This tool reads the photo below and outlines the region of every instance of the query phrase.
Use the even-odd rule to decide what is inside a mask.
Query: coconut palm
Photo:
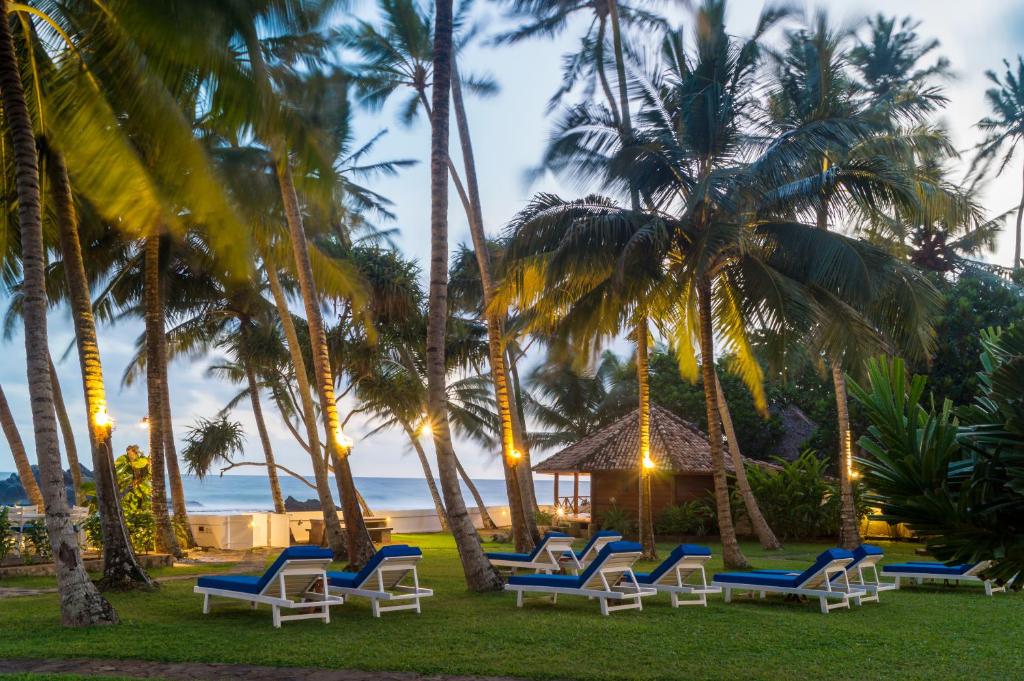
[[[40,184],[34,129],[27,105],[14,41],[12,37],[8,1],[3,0],[0,4],[0,98],[14,153],[17,186],[18,218],[22,251],[21,262],[24,274],[23,297],[28,383],[41,481],[41,490],[45,504],[47,530],[57,568],[56,575],[61,597],[62,624],[78,626],[117,622],[116,612],[90,581],[81,558],[77,534],[71,523],[60,461],[49,368],[46,313],[47,301],[45,286]]]
[[[538,537],[535,519],[536,503],[528,448],[518,410],[509,388],[509,377],[503,338],[504,314],[489,307],[494,285],[490,260],[486,248],[479,185],[463,94],[463,81],[467,91],[488,95],[497,89],[491,80],[470,76],[463,78],[455,60],[452,67],[452,103],[462,152],[465,183],[450,155],[447,162],[451,176],[466,213],[475,247],[485,303],[481,315],[487,322],[490,344],[490,366],[502,429],[503,466],[512,519],[513,535],[517,550],[529,551]],[[355,68],[362,101],[372,109],[379,109],[387,99],[401,88],[413,89],[413,97],[403,109],[403,119],[409,123],[420,109],[430,116],[431,107],[428,100],[431,72],[431,15],[422,11],[417,0],[384,0],[379,4],[384,25],[379,30],[367,22],[360,22],[348,31],[347,42],[365,61]],[[463,2],[453,24],[461,29],[465,23],[465,14],[473,3]],[[456,46],[456,53],[464,47],[473,31],[467,30]]]
[[[448,266],[448,167],[450,86],[454,53],[453,38],[453,0],[437,0],[436,5],[433,62],[431,161],[431,246],[426,341],[427,403],[439,473],[449,527],[456,541],[468,587],[475,591],[498,590],[501,586],[501,580],[485,556],[466,508],[459,484],[447,412],[445,344],[448,315],[447,300]]]
[[[986,75],[994,87],[987,90],[985,97],[993,113],[978,122],[977,126],[986,136],[977,146],[972,171],[980,176],[988,173],[993,164],[997,164],[997,174],[1001,174],[1012,162],[1018,149],[1024,142],[1024,56],[1018,55],[1015,65],[1004,59],[1005,72],[1001,78],[995,71],[987,71]],[[1014,258],[1010,266],[1014,269],[1022,267],[1022,229],[1024,225],[1024,188],[1016,218]]]

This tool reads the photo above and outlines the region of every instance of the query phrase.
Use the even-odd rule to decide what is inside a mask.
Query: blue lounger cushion
[[[948,566],[942,563],[936,562],[909,562],[905,563],[892,564],[884,566],[884,571],[888,573],[904,573],[933,574],[937,576],[962,576],[976,566],[977,563]]]
[[[601,551],[596,559],[582,572],[578,575],[554,575],[538,574],[514,575],[509,577],[508,584],[530,586],[541,586],[576,589],[582,587],[610,556],[616,553],[642,552],[642,546],[635,542],[620,541],[607,544]]]
[[[692,544],[683,544],[676,547],[668,557],[650,573],[635,573],[638,582],[645,584],[653,584],[659,580],[668,571],[675,567],[676,564],[685,557],[706,556],[712,556],[710,548],[704,546]]]
[[[327,573],[328,585],[347,588],[357,588],[373,575],[379,565],[387,558],[422,556],[420,548],[406,545],[387,545],[378,550],[370,560],[358,573],[337,571]]]
[[[772,586],[786,588],[797,588],[834,560],[853,559],[853,554],[849,551],[842,549],[828,549],[820,554],[812,565],[800,573],[780,573],[744,572],[722,573],[714,575],[713,581],[725,583],[744,584],[759,586]]]
[[[530,554],[502,552],[493,552],[485,554],[488,559],[495,560],[507,560],[511,561],[532,562],[543,550],[549,539],[557,537],[561,538],[570,536],[560,532],[547,532]]]
[[[226,576],[203,576],[198,579],[197,585],[203,587],[234,591],[244,593],[259,594],[275,577],[286,561],[295,560],[330,560],[334,556],[329,549],[313,546],[293,546],[284,550],[261,576],[246,576],[242,575]]]
[[[863,544],[852,552],[853,558],[853,562],[846,567],[847,571],[855,568],[862,561],[869,556],[876,555],[884,555],[884,551],[878,546],[867,544]],[[801,574],[795,570],[773,569],[757,569],[752,571],[757,574],[796,575]],[[836,579],[841,576],[837,574],[833,579]]]
[[[582,560],[587,554],[598,540],[604,538],[609,538],[613,537],[621,539],[621,535],[619,533],[612,531],[599,531],[593,535],[584,547],[580,550],[572,552],[576,558]],[[566,552],[567,557],[570,552]]]

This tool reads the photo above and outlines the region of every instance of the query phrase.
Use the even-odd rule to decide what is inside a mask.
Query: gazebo
[[[635,410],[533,466],[534,472],[554,475],[554,496],[556,505],[560,504],[559,487],[560,477],[572,475],[573,481],[573,495],[567,499],[574,515],[578,514],[584,499],[579,496],[579,475],[590,475],[590,511],[593,518],[598,518],[613,506],[634,511],[639,507],[639,413]],[[706,435],[693,424],[677,416],[663,407],[651,404],[651,441],[650,454],[655,466],[651,482],[652,510],[655,515],[667,507],[706,496],[713,488],[713,474],[710,448]],[[726,455],[725,464],[728,471],[734,470],[730,456]]]

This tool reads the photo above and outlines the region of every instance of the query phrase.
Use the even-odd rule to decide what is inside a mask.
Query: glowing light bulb
[[[113,421],[105,406],[100,406],[94,415],[93,420],[96,427],[103,429],[112,427]]]
[[[655,468],[655,463],[651,458],[649,454],[645,454],[642,460],[642,465],[645,470],[650,470]]]
[[[517,448],[513,448],[509,454],[510,458],[516,461],[520,460],[522,458],[522,454]]]
[[[433,435],[433,431],[432,426],[429,421],[424,421],[420,427],[420,433],[421,435],[429,437]]]
[[[342,429],[338,427],[335,434],[335,440],[338,446],[343,449],[349,450],[353,447],[354,443],[351,437],[347,436]]]
[[[141,429],[148,430],[150,425],[148,416],[141,419],[138,425]]]
[[[562,506],[558,506],[557,509],[557,514],[559,517],[563,517],[566,515],[565,508]]]

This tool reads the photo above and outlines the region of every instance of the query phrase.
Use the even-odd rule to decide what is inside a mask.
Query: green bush
[[[763,515],[777,536],[782,540],[805,539],[834,535],[838,532],[840,505],[838,482],[831,480],[826,476],[827,462],[819,458],[814,450],[807,449],[794,461],[775,459],[781,469],[776,469],[748,466],[747,473],[751,488]],[[862,502],[859,486],[854,486],[859,516],[863,517],[867,511]]]
[[[45,524],[42,520],[33,520],[25,525],[25,539],[33,554],[39,559],[45,562],[52,560],[52,550]]]
[[[615,531],[623,535],[630,535],[635,532],[636,524],[636,518],[627,511],[616,506],[612,506],[611,508],[603,513],[599,519],[601,529]]]
[[[155,547],[155,518],[152,512],[148,509],[124,509],[126,527],[129,534],[129,539],[136,553],[143,553],[152,552]],[[92,512],[82,524],[89,544],[98,549],[102,549],[102,534],[100,517],[98,513]]]
[[[4,507],[0,507],[0,562],[1,564],[14,547],[16,543],[10,521],[8,509]]]
[[[707,499],[698,499],[667,507],[658,515],[655,521],[655,533],[666,535],[695,535],[702,536],[708,534],[714,527],[714,507],[709,505]]]
[[[552,513],[538,509],[535,513],[535,521],[537,525],[544,526],[551,526],[554,517]]]

